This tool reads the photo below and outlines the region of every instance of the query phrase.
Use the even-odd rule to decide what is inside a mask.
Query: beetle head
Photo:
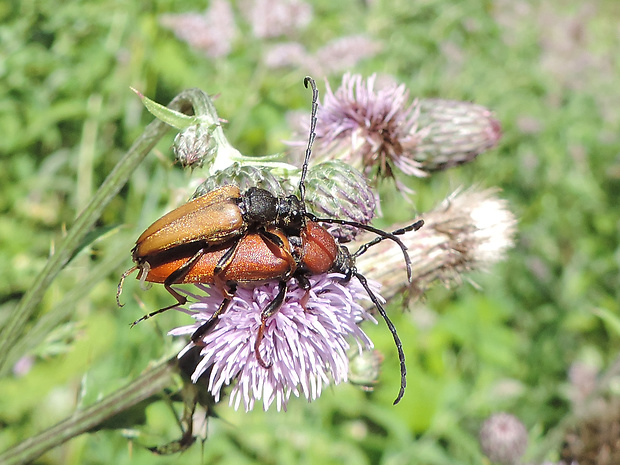
[[[305,223],[305,206],[302,200],[293,195],[282,198],[279,198],[276,206],[277,212],[277,216],[275,220],[276,225],[286,230],[290,230],[298,232],[302,229]]]
[[[332,267],[331,271],[341,273],[345,276],[344,281],[348,282],[352,276],[357,274],[355,255],[351,254],[348,248],[343,245],[339,245],[338,253]]]

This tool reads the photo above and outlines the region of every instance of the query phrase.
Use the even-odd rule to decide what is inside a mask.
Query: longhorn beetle
[[[393,325],[379,301],[355,266],[355,259],[373,245],[387,238],[397,243],[403,252],[409,281],[411,280],[411,263],[404,244],[397,236],[405,232],[419,229],[423,224],[422,220],[391,233],[353,221],[333,218],[319,218],[305,210],[305,180],[312,147],[316,134],[318,91],[313,78],[305,77],[304,86],[311,85],[313,93],[310,133],[299,183],[299,196],[278,197],[263,189],[252,187],[242,193],[238,187],[230,185],[221,187],[190,201],[165,215],[146,229],[136,242],[131,255],[136,264],[122,275],[117,289],[117,302],[120,307],[120,295],[125,278],[138,268],[140,281],[163,283],[167,291],[176,299],[176,303],[146,315],[134,322],[132,326],[143,320],[187,302],[185,297],[172,288],[172,284],[197,283],[214,284],[224,292],[225,297],[214,315],[191,336],[194,342],[206,333],[229,304],[239,283],[258,283],[276,279],[280,280],[278,296],[261,312],[261,324],[255,347],[256,358],[264,368],[270,367],[260,358],[259,349],[267,319],[277,311],[285,300],[287,280],[295,277],[303,288],[308,288],[307,275],[332,271],[344,274],[344,280],[349,281],[354,275],[367,292],[391,331],[398,350],[401,372],[401,388],[395,403],[401,400],[406,384],[406,369],[402,344]],[[319,222],[352,226],[375,233],[378,237],[360,247],[357,252],[351,254],[346,246],[338,245],[333,237]]]
[[[208,252],[199,254],[191,247],[176,251],[169,257],[163,252],[147,271],[142,271],[142,278],[150,282],[161,283],[187,263],[191,263],[191,270],[180,280],[176,280],[174,284],[189,283],[213,284],[224,290],[225,298],[213,315],[192,334],[191,341],[198,342],[216,323],[218,318],[228,307],[238,284],[267,282],[275,279],[279,279],[279,291],[276,297],[261,313],[261,323],[254,349],[257,360],[265,369],[271,367],[263,359],[259,351],[267,321],[283,304],[286,294],[286,281],[295,277],[302,289],[310,289],[307,276],[331,272],[341,273],[345,283],[355,276],[366,291],[392,333],[398,352],[401,375],[401,387],[395,405],[402,398],[406,384],[406,367],[402,344],[392,323],[380,302],[368,285],[366,278],[356,269],[356,259],[372,246],[390,236],[380,236],[362,245],[353,255],[346,246],[338,244],[330,233],[316,222],[308,221],[299,238],[289,238],[280,230],[271,227],[265,232],[279,238],[284,247],[276,247],[273,240],[265,240],[259,233],[249,233],[241,239],[235,256],[221,273],[215,274],[215,268],[222,257],[231,249],[226,245],[215,247]],[[392,235],[400,235],[413,230],[418,230],[423,224],[423,220],[419,220],[409,226],[393,231]],[[162,309],[145,316],[151,317],[166,310]],[[292,256],[297,258],[291,262]]]

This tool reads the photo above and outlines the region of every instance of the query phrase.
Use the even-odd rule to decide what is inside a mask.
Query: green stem
[[[140,163],[169,128],[162,122],[156,119],[146,127],[142,135],[133,145],[108,176],[76,221],[36,279],[33,285],[27,292],[9,318],[0,335],[0,376],[4,376],[10,369],[7,363],[11,349],[23,335],[27,324],[33,316],[47,289],[58,274],[66,265],[100,216],[103,210],[125,184]],[[198,89],[191,89],[181,93],[170,103],[169,107],[187,113],[193,108],[196,114],[212,109],[208,96]]]
[[[72,416],[35,436],[28,438],[0,455],[0,463],[6,465],[29,463],[48,451],[74,437],[93,429],[105,421],[158,393],[167,387],[173,385],[178,372],[177,368],[178,364],[176,357],[159,364],[150,369],[125,387],[104,398],[93,405],[76,411]]]

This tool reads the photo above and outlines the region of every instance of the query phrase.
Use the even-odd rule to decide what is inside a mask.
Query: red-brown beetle
[[[138,280],[156,283],[163,283],[168,291],[180,302],[186,299],[172,288],[171,284],[198,283],[216,285],[226,296],[210,320],[202,325],[192,336],[192,340],[197,341],[216,321],[218,316],[226,310],[236,290],[237,284],[258,284],[273,280],[279,280],[279,291],[277,297],[262,311],[261,318],[262,322],[255,348],[257,359],[262,366],[269,367],[263,361],[258,351],[266,320],[281,307],[286,295],[286,282],[294,276],[303,288],[309,288],[306,274],[320,274],[330,271],[335,263],[343,261],[338,259],[340,250],[332,235],[318,223],[307,222],[299,237],[288,237],[280,230],[273,227],[259,233],[248,233],[232,246],[228,242],[212,247],[207,251],[200,248],[200,243],[187,243],[156,255],[153,260],[140,268]],[[178,303],[148,314],[135,321],[132,325],[179,305]]]
[[[217,285],[230,300],[237,284],[260,283],[276,279],[283,283],[294,276],[303,283],[305,274],[320,274],[330,271],[339,260],[339,247],[333,237],[325,228],[314,222],[307,222],[299,237],[289,237],[281,230],[272,227],[258,233],[248,233],[233,245],[229,243],[220,244],[205,250],[200,242],[180,244],[176,248],[161,252],[141,266],[136,265],[122,276],[118,291],[120,293],[124,278],[130,273],[139,268],[138,279],[142,282],[163,283],[167,291],[177,299],[177,303],[148,314],[135,321],[132,325],[186,302],[185,298],[172,288],[172,284],[199,283]],[[281,304],[277,299],[271,306],[273,311],[265,310],[266,315],[273,313]],[[228,303],[224,302],[215,316],[219,315]]]
[[[421,226],[423,222],[418,222],[407,228],[390,233],[357,222],[332,218],[319,218],[305,210],[305,178],[315,134],[318,93],[314,80],[308,77],[303,81],[307,88],[310,82],[313,92],[310,135],[299,182],[299,196],[278,197],[266,190],[254,187],[242,193],[237,186],[223,186],[193,200],[168,213],[151,225],[138,239],[131,253],[136,265],[122,274],[117,293],[118,305],[124,279],[137,268],[141,281],[162,283],[178,302],[136,320],[133,324],[169,309],[186,303],[187,299],[172,288],[173,284],[197,282],[215,284],[224,292],[226,297],[213,317],[192,335],[192,340],[196,340],[210,328],[218,315],[225,311],[239,283],[258,283],[278,278],[280,283],[278,295],[261,313],[262,323],[256,343],[255,352],[260,363],[265,367],[258,350],[266,319],[281,306],[286,294],[286,281],[294,277],[304,286],[307,281],[306,275],[335,271],[343,273],[346,281],[356,276],[369,295],[388,325],[398,348],[402,374],[401,391],[396,401],[400,400],[404,391],[406,373],[401,343],[392,324],[380,303],[368,286],[365,279],[355,268],[355,259],[370,246],[384,239],[390,239],[397,243],[403,252],[409,280],[411,277],[411,264],[405,246],[397,235]],[[331,234],[317,222],[347,225],[373,232],[379,236],[352,255],[345,246],[339,246]]]
[[[392,333],[398,352],[401,374],[401,387],[395,405],[402,398],[406,385],[406,367],[402,344],[393,325],[381,303],[368,286],[366,279],[356,268],[356,258],[378,242],[392,237],[386,234],[364,244],[352,255],[345,245],[339,245],[327,230],[315,222],[307,222],[299,238],[288,237],[280,230],[273,228],[265,230],[272,239],[266,240],[263,235],[256,233],[247,234],[239,241],[236,254],[230,260],[225,258],[231,249],[227,243],[199,254],[194,244],[187,244],[181,249],[175,249],[174,254],[161,253],[148,269],[141,268],[139,279],[150,282],[167,283],[167,290],[179,300],[183,298],[172,288],[170,284],[195,283],[214,284],[224,291],[225,298],[209,320],[202,324],[191,337],[195,343],[214,326],[219,315],[225,311],[229,304],[238,284],[252,283],[256,284],[276,279],[280,280],[278,296],[261,312],[261,324],[254,348],[258,362],[265,368],[269,368],[260,355],[259,348],[268,318],[278,311],[285,299],[288,279],[296,278],[302,288],[309,288],[307,276],[331,272],[344,274],[343,281],[347,282],[354,276],[359,280]],[[392,232],[392,236],[419,229],[424,223],[422,219],[408,226]],[[144,316],[133,324],[165,311],[168,307]],[[228,262],[221,270],[216,271],[222,260]],[[275,237],[281,241],[281,245],[275,246]]]

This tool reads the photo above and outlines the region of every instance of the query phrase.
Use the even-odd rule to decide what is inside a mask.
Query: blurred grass
[[[411,180],[420,212],[432,207],[453,189],[474,183],[500,187],[519,218],[518,246],[490,274],[473,276],[480,290],[466,284],[457,290],[431,289],[425,301],[406,313],[391,311],[407,352],[410,385],[401,405],[391,406],[399,375],[391,337],[382,325],[367,330],[386,358],[379,387],[371,395],[347,385],[328,390],[316,403],[291,400],[288,413],[235,412],[223,403],[215,409],[220,418],[209,420],[209,440],[186,451],[182,460],[229,463],[477,464],[483,460],[476,441],[479,425],[490,413],[504,409],[519,416],[531,432],[530,454],[536,453],[545,434],[570,413],[566,374],[574,361],[587,360],[603,370],[617,356],[620,340],[609,316],[618,315],[618,194],[620,190],[618,60],[620,7],[612,0],[585,5],[576,1],[411,1],[331,2],[316,0],[312,24],[297,37],[311,51],[340,36],[364,33],[384,46],[377,57],[360,62],[354,72],[392,74],[418,96],[471,100],[493,109],[505,130],[500,146],[469,165],[422,180]],[[308,96],[301,84],[306,69],[266,70],[260,59],[271,40],[252,39],[244,24],[229,58],[211,59],[183,44],[157,23],[160,14],[204,10],[203,3],[164,1],[127,3],[108,1],[16,2],[0,5],[0,191],[0,322],[5,321],[65,230],[150,119],[129,86],[164,104],[184,88],[199,87],[220,97],[215,101],[231,142],[245,154],[266,154],[284,150],[281,140],[289,137],[285,118],[287,110],[308,109]],[[128,282],[123,310],[115,307],[115,285],[137,235],[174,202],[189,176],[171,163],[171,134],[135,172],[131,181],[105,211],[98,226],[114,228],[84,249],[51,286],[36,316],[40,319],[81,283],[87,273],[107,256],[126,257],[124,264],[69,303],[72,317],[40,339],[27,341],[30,372],[0,380],[0,450],[65,418],[76,408],[114,390],[141,372],[152,361],[173,353],[179,342],[165,336],[166,329],[185,320],[170,312],[130,330],[127,324],[146,311],[171,299],[158,285],[147,293]],[[168,463],[138,446],[160,444],[180,436],[174,417],[158,402],[129,430],[101,431],[80,437],[42,457],[38,463]],[[399,214],[388,203],[383,209],[391,218]],[[329,82],[335,89],[341,76],[332,75]],[[122,435],[139,438],[134,445]]]

